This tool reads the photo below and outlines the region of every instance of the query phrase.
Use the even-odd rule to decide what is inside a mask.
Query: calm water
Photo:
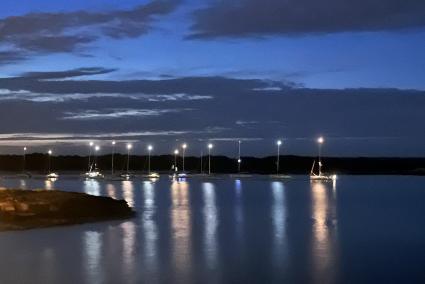
[[[76,179],[60,179],[53,183],[40,180],[2,179],[0,185],[6,187],[59,189],[113,197],[125,200],[140,213],[136,218],[122,222],[110,222],[16,232],[0,233],[0,283],[425,283],[425,177],[369,176],[343,176],[334,184],[312,184],[304,177],[282,182],[259,177],[237,180],[226,178],[215,180],[192,179],[187,182],[173,182],[165,178],[156,182],[140,181],[106,182],[88,181]]]

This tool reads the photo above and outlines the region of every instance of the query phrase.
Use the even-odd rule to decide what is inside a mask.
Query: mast
[[[239,140],[238,143],[238,161],[237,159],[238,167],[238,173],[240,173],[241,163],[241,140]]]

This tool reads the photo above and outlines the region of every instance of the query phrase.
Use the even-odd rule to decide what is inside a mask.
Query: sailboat
[[[104,176],[97,168],[96,163],[92,164],[94,165],[90,165],[90,170],[83,175],[87,178],[85,179],[97,179],[104,178]]]
[[[315,173],[315,168],[316,160],[314,160],[313,163],[310,173],[310,180],[313,181],[332,181],[336,180],[337,176],[335,175],[326,175],[322,173],[322,167],[323,165],[321,161],[319,159],[318,164],[318,173]]]
[[[239,140],[238,143],[238,150],[237,167],[238,165],[237,173],[235,174],[231,174],[230,177],[237,178],[242,178],[251,177],[252,175],[246,173],[242,173],[241,170],[241,165],[242,161],[241,156],[241,140]]]

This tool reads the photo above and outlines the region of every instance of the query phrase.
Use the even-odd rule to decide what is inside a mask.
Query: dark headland
[[[83,193],[79,193],[58,191],[41,191],[5,189],[0,191],[0,231],[15,230],[21,230],[54,226],[77,224],[84,223],[129,218],[135,215],[135,213],[124,200],[117,200],[107,197],[101,197],[88,195]]]

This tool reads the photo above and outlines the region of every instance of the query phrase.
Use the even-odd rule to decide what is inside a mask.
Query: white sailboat
[[[90,163],[90,154],[89,157],[89,171],[84,174],[85,178],[88,179],[99,179],[104,178],[104,175],[100,173],[100,172],[97,168],[97,164],[96,159],[97,161],[97,155],[95,154],[94,158],[92,163]],[[99,146],[95,146],[95,153],[97,153],[100,149],[100,147]]]
[[[313,164],[310,173],[310,180],[313,181],[332,181],[336,180],[337,176],[335,174],[331,175],[326,175],[322,173],[322,167],[323,165],[321,159],[321,147],[324,142],[324,138],[323,137],[319,137],[317,141],[319,145],[318,167],[318,173],[315,172],[315,168],[316,160],[313,161]]]
[[[97,168],[95,163],[94,166],[91,166],[88,172],[87,171],[84,175],[86,179],[99,179],[104,178],[104,176]]]

